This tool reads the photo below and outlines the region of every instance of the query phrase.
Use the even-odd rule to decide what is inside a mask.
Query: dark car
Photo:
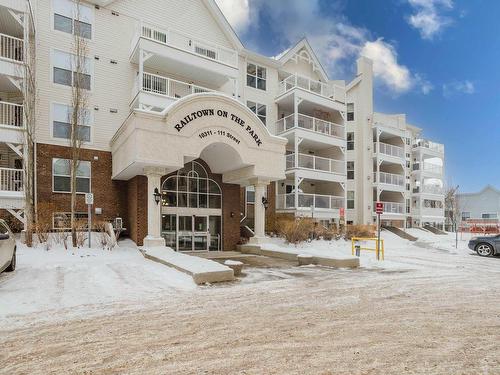
[[[500,254],[500,234],[495,236],[491,236],[473,237],[469,242],[468,247],[473,250],[477,252],[478,255],[488,257],[486,256],[490,256]]]

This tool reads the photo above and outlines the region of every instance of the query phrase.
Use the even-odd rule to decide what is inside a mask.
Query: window
[[[347,135],[347,150],[354,150],[354,132],[348,132]]]
[[[410,183],[407,183],[406,186],[406,190],[409,191],[410,191],[411,188]]]
[[[406,213],[409,214],[410,214],[410,212],[411,204],[410,199],[406,199]]]
[[[353,180],[354,178],[354,161],[348,161],[347,164],[347,179],[349,180]]]
[[[197,162],[189,162],[174,175],[167,178],[162,185],[162,205],[165,207],[180,207],[203,208],[208,208],[221,209],[222,205],[222,192],[217,182],[209,178],[205,168]]]
[[[266,124],[266,105],[261,104],[250,101],[247,101],[247,106],[250,110],[256,114],[263,123],[265,126]]]
[[[355,196],[355,192],[353,191],[347,191],[347,209],[354,209],[355,205],[354,202]]]
[[[266,90],[266,68],[257,65],[252,63],[247,63],[247,86],[256,88],[262,90]]]
[[[498,215],[497,213],[483,213],[482,215],[482,219],[497,219]]]
[[[247,204],[254,204],[255,202],[255,187],[253,186],[247,186],[246,189],[246,200]]]
[[[93,12],[92,8],[82,5],[78,5],[69,0],[54,0],[53,4],[54,12],[54,29],[66,33],[78,35],[84,38],[91,39],[92,35]]]
[[[354,121],[354,103],[348,103],[347,106],[347,121]]]
[[[78,73],[75,71],[76,61],[76,56],[72,54],[55,50],[52,57],[53,71],[53,82],[61,85],[72,86],[78,82],[83,89],[90,90],[91,88],[91,60],[87,58],[84,59],[82,71]]]
[[[462,212],[461,215],[461,219],[462,221],[466,221],[466,220],[470,219],[471,215],[470,212]]]
[[[54,158],[52,161],[53,189],[54,192],[64,192],[71,193],[71,171],[70,164],[71,160],[67,159],[58,159]],[[89,161],[79,161],[76,174],[76,193],[86,193],[90,192],[91,164]]]
[[[53,136],[54,138],[69,139],[71,138],[71,127],[72,107],[61,104],[52,104],[52,116]],[[78,131],[80,139],[85,142],[90,142],[91,129],[90,126],[91,122],[90,111],[86,110],[82,110],[82,112],[78,117],[80,123],[78,127]]]

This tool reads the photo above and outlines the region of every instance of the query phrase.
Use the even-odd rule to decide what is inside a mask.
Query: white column
[[[257,182],[259,183],[254,184],[255,190],[254,216],[254,236],[250,240],[251,243],[262,243],[265,238],[265,209],[264,205],[262,201],[265,196],[265,192],[267,187],[267,183]]]
[[[147,177],[148,185],[147,193],[148,225],[148,233],[143,242],[145,247],[152,247],[165,246],[165,240],[161,236],[160,228],[161,226],[160,220],[161,216],[161,203],[156,203],[154,195],[155,189],[156,187],[160,193],[161,191],[161,178],[165,173],[164,168],[148,167],[144,169],[144,173]]]

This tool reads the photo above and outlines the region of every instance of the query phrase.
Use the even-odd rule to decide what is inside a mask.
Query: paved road
[[[483,259],[465,252],[454,254],[428,248],[419,252],[405,254],[400,260],[402,267],[385,271],[363,270],[356,271],[310,268],[248,269],[249,278],[240,283],[199,289],[194,292],[186,292],[173,299],[169,297],[130,311],[121,310],[109,315],[77,320],[64,320],[57,324],[42,324],[0,332],[0,374],[44,374],[59,373],[98,374],[411,374],[500,374],[500,301],[498,290],[500,283],[500,258]]]

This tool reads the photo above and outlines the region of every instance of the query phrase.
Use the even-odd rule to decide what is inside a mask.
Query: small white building
[[[467,227],[467,223],[488,224],[498,224],[500,219],[500,191],[493,186],[487,185],[485,188],[478,192],[474,193],[465,193],[457,194],[458,200],[458,205],[461,215],[461,225]]]

